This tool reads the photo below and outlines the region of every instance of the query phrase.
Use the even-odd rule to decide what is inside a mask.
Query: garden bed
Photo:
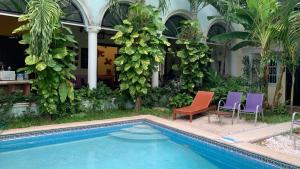
[[[286,133],[287,134],[284,134],[272,137],[264,140],[258,143],[260,145],[267,147],[272,150],[286,154],[292,155],[300,157],[300,142],[299,138],[296,142],[296,149],[294,149],[293,141],[293,137],[291,138],[290,139],[290,135]]]

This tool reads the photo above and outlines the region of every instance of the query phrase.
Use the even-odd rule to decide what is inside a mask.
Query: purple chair
[[[232,125],[233,123],[234,116],[235,114],[235,110],[238,110],[238,106],[239,106],[241,102],[242,94],[241,92],[229,92],[226,99],[226,102],[225,102],[222,100],[219,101],[217,110],[219,113],[221,109],[222,110],[232,111]],[[220,121],[221,123],[221,120],[219,116]]]
[[[259,93],[248,93],[247,96],[246,105],[242,107],[244,108],[242,111],[241,106],[242,106],[240,103],[238,110],[237,121],[239,120],[240,114],[240,113],[249,114],[254,114],[255,116],[255,126],[256,124],[258,115],[262,115],[261,116],[263,120],[263,109],[262,107],[263,103],[263,99],[264,95]]]
[[[293,133],[294,125],[300,125],[300,119],[296,120],[295,117],[298,113],[300,116],[300,113],[298,112],[294,112],[292,116],[291,126],[290,133],[290,137],[291,137]]]

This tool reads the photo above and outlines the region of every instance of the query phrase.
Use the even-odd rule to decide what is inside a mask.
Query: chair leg
[[[264,120],[264,116],[263,109],[261,112],[262,120]]]
[[[291,123],[290,134],[290,138],[292,138],[293,130],[293,120]]]
[[[192,121],[192,116],[194,115],[190,114],[189,119],[190,124]]]
[[[294,122],[296,113],[293,113],[292,119],[291,122],[290,137],[291,138],[292,138],[293,130]]]
[[[257,111],[255,114],[255,125],[256,127],[258,113]]]
[[[233,124],[235,112],[235,109],[234,108],[232,115],[232,126]]]
[[[294,136],[293,143],[293,147],[295,151],[296,149],[296,136]]]
[[[240,116],[240,111],[238,109],[237,120],[237,124],[239,122]]]

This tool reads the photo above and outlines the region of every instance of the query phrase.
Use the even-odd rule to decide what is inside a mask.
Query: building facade
[[[78,86],[87,85],[91,88],[95,88],[98,81],[103,81],[114,86],[117,82],[117,77],[114,67],[114,60],[118,52],[118,46],[110,39],[116,31],[113,27],[119,24],[126,16],[129,5],[132,1],[128,0],[120,1],[121,11],[120,15],[113,15],[110,10],[108,0],[70,0],[69,4],[62,7],[66,15],[63,17],[63,23],[67,25],[72,29],[79,46],[78,56],[76,60],[77,69],[75,73],[77,78],[76,85]],[[23,47],[17,44],[19,37],[11,33],[13,29],[17,28],[20,24],[17,20],[18,16],[25,11],[26,7],[25,0],[0,0],[0,22],[3,23],[0,29],[0,46],[8,46],[0,49],[0,64],[9,65],[15,69],[24,66],[24,54],[22,54]],[[243,66],[242,62],[245,55],[251,58],[257,55],[257,49],[246,48],[236,51],[230,51],[222,44],[212,44],[208,42],[209,45],[213,45],[213,49],[212,56],[215,61],[211,66],[221,74],[225,76],[240,76],[243,72]],[[167,30],[164,34],[171,42],[175,40],[178,32],[179,23],[183,20],[191,18],[190,5],[187,0],[172,0],[167,10],[161,14],[162,19],[166,26]],[[198,18],[200,25],[200,29],[207,38],[211,36],[233,30],[242,30],[241,26],[236,24],[226,25],[224,21],[216,19],[209,20],[208,16],[216,16],[220,13],[211,5],[207,5],[199,9]],[[158,86],[160,81],[171,71],[170,66],[175,60],[167,54],[165,65],[160,67],[160,72],[154,72],[152,79],[152,86]],[[146,0],[147,4],[158,6],[158,0]],[[270,83],[270,93],[274,93],[274,87],[276,83]],[[285,80],[284,76],[284,94],[285,92]],[[281,101],[285,102],[285,96]],[[19,3],[19,7],[14,5]],[[269,99],[272,100],[272,95]]]

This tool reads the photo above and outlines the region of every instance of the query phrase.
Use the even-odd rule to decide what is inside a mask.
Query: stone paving
[[[294,140],[289,137],[289,135],[285,134],[286,135],[281,135],[272,137],[265,140],[260,143],[260,144],[269,148],[276,151],[285,153],[295,155],[300,157],[300,140],[295,142],[296,143],[296,147],[294,147]]]
[[[289,122],[277,124],[273,124],[259,123],[255,126],[253,122],[241,120],[237,123],[236,120],[232,126],[231,122],[231,118],[223,118],[221,125],[215,115],[212,119],[210,124],[208,121],[207,116],[201,116],[194,119],[192,123],[190,123],[183,117],[178,119],[176,122],[179,123],[197,128],[208,131],[217,135],[222,139],[232,143],[252,143],[269,148],[271,150],[287,154],[295,156],[300,157],[300,140],[296,142],[297,146],[295,151],[293,144],[293,140],[285,133],[289,132],[291,123]]]
[[[237,142],[254,142],[268,138],[277,135],[287,132],[290,128],[290,122],[278,124],[274,124],[258,123],[255,127],[254,122],[241,120],[237,121],[235,118],[233,126],[230,118],[222,117],[222,123],[219,123],[217,116],[211,116],[211,123],[208,122],[208,116],[201,116],[195,118],[191,124],[183,117],[175,121],[175,122],[187,125],[204,130],[215,134],[222,138],[223,137],[230,138]]]

